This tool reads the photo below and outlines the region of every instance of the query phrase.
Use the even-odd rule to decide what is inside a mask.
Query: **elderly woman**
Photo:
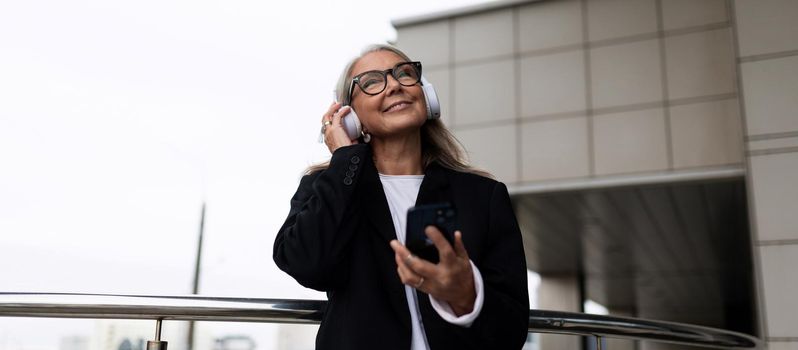
[[[459,144],[440,121],[428,113],[426,97],[422,90],[421,63],[412,61],[394,46],[376,45],[368,48],[346,66],[337,87],[338,99],[349,106],[333,103],[322,118],[324,140],[332,155],[328,163],[312,167],[302,179],[292,200],[289,214],[274,243],[273,257],[278,266],[304,286],[326,292],[329,299],[316,340],[317,349],[520,349],[527,335],[528,303],[525,260],[520,233],[505,185],[468,166]],[[407,209],[415,205],[446,202],[457,208],[459,219],[452,243],[434,226],[428,226],[424,232],[437,248],[439,259],[434,264],[411,253],[404,245]],[[359,118],[363,131],[354,140],[346,131],[341,118]]]

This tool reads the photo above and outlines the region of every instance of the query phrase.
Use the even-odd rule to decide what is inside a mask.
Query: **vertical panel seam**
[[[513,29],[513,38],[514,82],[514,94],[515,100],[514,106],[515,132],[516,140],[515,138],[516,156],[515,160],[516,176],[516,183],[522,183],[524,179],[523,174],[523,155],[521,119],[521,83],[520,54],[520,26],[519,19],[520,6],[515,6],[512,11]]]
[[[670,112],[670,107],[667,101],[669,101],[668,80],[668,70],[666,49],[664,31],[664,18],[662,6],[662,0],[656,0],[657,31],[657,35],[659,47],[661,83],[662,93],[662,100],[666,102],[663,106],[663,113],[665,125],[666,146],[667,158],[667,169],[671,171],[675,169],[672,133],[672,126]]]
[[[581,0],[580,3],[582,34],[582,46],[584,63],[585,95],[586,112],[585,114],[587,139],[588,171],[588,177],[592,178],[596,176],[596,152],[595,147],[593,99],[592,96],[591,60],[589,38],[588,17],[587,0]]]

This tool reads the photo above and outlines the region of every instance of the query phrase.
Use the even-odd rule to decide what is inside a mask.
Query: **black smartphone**
[[[449,242],[453,246],[454,238],[454,233],[457,228],[457,213],[454,207],[448,203],[441,203],[437,204],[432,204],[416,206],[409,209],[407,216],[406,236],[405,245],[413,254],[433,263],[439,263],[439,255],[437,249],[432,241],[428,238],[424,232],[426,227],[432,225],[438,228]]]

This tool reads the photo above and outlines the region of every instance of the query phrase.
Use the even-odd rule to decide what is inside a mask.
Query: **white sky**
[[[305,167],[328,156],[326,148],[316,142],[320,117],[330,102],[335,80],[344,63],[366,44],[396,39],[389,20],[478,3],[486,0],[320,1],[265,1],[261,0],[189,1],[26,0],[0,2],[0,291],[110,293],[166,295],[190,293],[201,203],[205,199],[208,206],[203,257],[201,295],[323,299],[323,295],[303,288],[275,267],[271,257],[273,237],[288,212],[289,200]],[[43,331],[49,320],[0,319],[0,349],[54,349],[59,335],[76,333],[66,325],[86,326],[79,321],[59,322]]]

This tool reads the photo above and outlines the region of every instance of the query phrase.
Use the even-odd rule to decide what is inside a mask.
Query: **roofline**
[[[391,20],[391,24],[396,28],[404,27],[456,17],[506,8],[528,3],[539,2],[544,0],[500,0],[498,1],[492,1],[480,4],[473,5],[424,14],[401,18]]]

